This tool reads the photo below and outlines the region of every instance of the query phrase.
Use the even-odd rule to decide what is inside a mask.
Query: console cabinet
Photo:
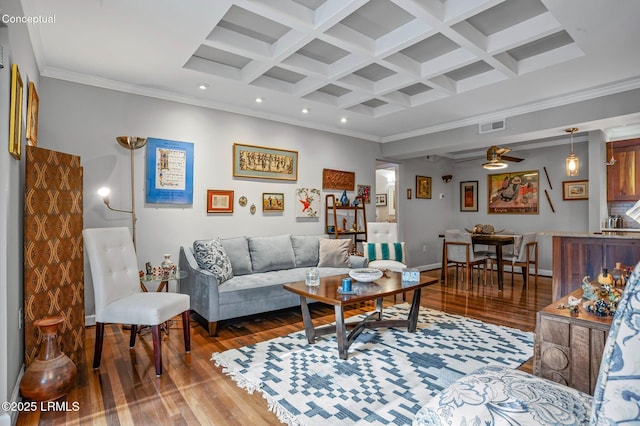
[[[572,314],[566,309],[557,309],[558,304],[567,304],[568,295],[541,310],[537,314],[534,354],[534,375],[560,383],[592,395],[595,387],[605,344],[613,317],[601,317],[585,312],[582,308],[578,314]],[[575,297],[582,298],[582,288],[572,293]]]

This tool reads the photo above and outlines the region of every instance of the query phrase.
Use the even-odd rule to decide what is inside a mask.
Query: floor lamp
[[[110,210],[115,211],[128,213],[132,215],[132,235],[134,247],[136,247],[136,224],[137,218],[135,212],[135,198],[134,175],[134,151],[145,146],[147,142],[147,138],[128,136],[118,136],[116,139],[118,144],[130,151],[130,170],[131,192],[131,210],[125,210],[112,208],[110,205],[109,195],[110,191],[108,188],[102,188],[97,192],[103,197],[103,201]]]

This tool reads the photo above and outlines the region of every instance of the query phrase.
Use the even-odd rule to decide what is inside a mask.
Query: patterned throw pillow
[[[404,262],[404,242],[400,242],[398,243],[364,243],[363,252],[364,250],[364,256],[368,261],[381,260],[394,260],[400,262]]]
[[[195,240],[193,246],[195,259],[200,268],[210,271],[219,281],[220,284],[232,278],[233,274],[230,260],[225,251],[221,243],[219,237],[211,240]]]

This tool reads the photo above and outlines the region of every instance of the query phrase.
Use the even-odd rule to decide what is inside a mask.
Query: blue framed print
[[[162,204],[193,204],[193,173],[194,147],[193,143],[174,141],[161,139],[149,138],[147,143],[146,162],[146,202]]]

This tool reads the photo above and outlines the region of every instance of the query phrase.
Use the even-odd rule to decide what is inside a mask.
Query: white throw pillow
[[[318,267],[350,267],[349,255],[351,244],[351,240],[347,239],[320,239],[319,246],[319,258]]]

